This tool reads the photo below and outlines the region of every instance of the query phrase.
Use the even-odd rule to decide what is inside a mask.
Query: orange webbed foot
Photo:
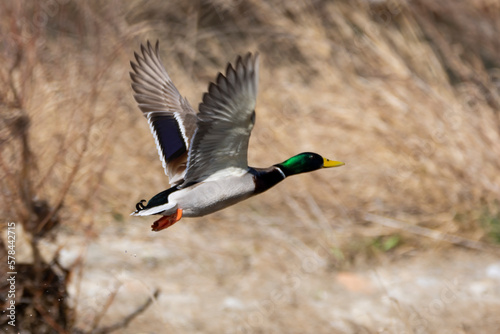
[[[156,232],[160,231],[167,228],[171,226],[177,222],[182,218],[182,209],[178,208],[176,212],[174,214],[167,216],[163,216],[158,220],[154,222],[151,226],[152,230]]]

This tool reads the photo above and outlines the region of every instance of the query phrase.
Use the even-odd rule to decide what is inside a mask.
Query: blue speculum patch
[[[151,117],[152,125],[155,130],[166,161],[176,158],[186,151],[186,148],[184,140],[178,126],[178,124],[173,116],[160,115],[162,116],[155,116]]]

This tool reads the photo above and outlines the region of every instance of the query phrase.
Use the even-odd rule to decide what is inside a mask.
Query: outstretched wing
[[[209,85],[208,92],[204,94],[203,101],[199,107],[197,126],[189,151],[187,168],[184,185],[199,182],[218,171],[231,167],[248,169],[247,156],[249,137],[255,121],[255,109],[258,84],[258,54],[254,55],[248,53],[244,58],[238,57],[235,67],[228,63],[225,76],[220,72],[215,82]]]
[[[146,47],[141,44],[141,55],[134,53],[137,64],[131,61],[132,71],[130,75],[133,82],[132,87],[135,93],[134,97],[144,115],[147,119],[155,139],[159,155],[166,174],[169,178],[169,182],[172,186],[182,182],[186,170],[188,150],[196,127],[196,113],[186,99],[182,97],[168,75],[159,58],[159,45],[158,40],[154,48],[148,40]]]

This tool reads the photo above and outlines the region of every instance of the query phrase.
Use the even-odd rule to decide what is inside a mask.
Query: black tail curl
[[[136,212],[139,212],[145,209],[147,207],[142,203],[146,203],[147,201],[143,199],[144,200],[142,200],[136,204]]]

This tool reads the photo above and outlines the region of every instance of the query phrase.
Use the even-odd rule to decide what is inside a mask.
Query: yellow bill
[[[326,158],[322,158],[324,159],[323,168],[338,167],[344,165],[345,165],[345,163],[338,161],[330,160]]]

